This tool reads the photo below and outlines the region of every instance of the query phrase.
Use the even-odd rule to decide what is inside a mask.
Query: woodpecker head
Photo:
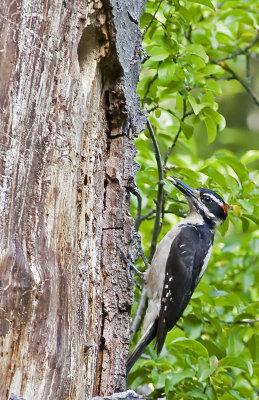
[[[191,213],[199,213],[202,217],[205,223],[206,223],[212,227],[215,228],[225,221],[228,211],[228,206],[221,197],[215,192],[209,189],[202,188],[194,189],[188,186],[179,180],[175,178],[171,177],[167,177],[185,196],[188,202],[190,207]]]

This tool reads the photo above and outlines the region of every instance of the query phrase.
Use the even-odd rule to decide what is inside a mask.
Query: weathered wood
[[[98,395],[106,396],[125,388],[125,364],[128,348],[130,306],[132,301],[132,282],[120,252],[134,259],[135,253],[133,224],[129,212],[129,191],[134,190],[134,133],[143,127],[143,121],[135,91],[139,70],[140,39],[137,22],[144,1],[90,1],[2,0],[0,7],[0,255],[0,399],[6,400],[12,395],[27,399],[83,399]]]
[[[128,391],[118,393],[114,393],[113,395],[106,397],[108,396],[102,397],[96,397],[91,400],[145,400],[145,399],[142,395],[138,395],[137,393],[132,390],[126,390]],[[16,400],[15,398],[14,400]]]

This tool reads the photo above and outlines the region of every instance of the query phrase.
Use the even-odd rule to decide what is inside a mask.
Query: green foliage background
[[[144,386],[149,398],[184,399],[257,399],[259,391],[259,340],[258,331],[259,305],[258,292],[259,270],[259,203],[258,199],[259,129],[259,100],[255,93],[259,93],[258,69],[259,65],[259,5],[257,0],[234,1],[186,0],[147,1],[146,10],[141,19],[144,40],[143,44],[149,57],[144,61],[138,90],[141,97],[143,108],[147,109],[155,135],[153,139],[148,128],[135,139],[138,152],[136,159],[140,166],[137,178],[140,196],[132,199],[132,211],[142,239],[142,245],[146,254],[150,254],[150,243],[157,241],[153,230],[160,234],[158,240],[188,211],[181,195],[170,183],[158,183],[159,177],[169,175],[176,177],[193,187],[207,187],[216,191],[231,205],[228,219],[217,232],[212,256],[206,272],[177,326],[168,335],[162,352],[158,357],[151,344],[134,366],[128,378],[128,385],[134,389]],[[156,143],[159,147],[163,168],[159,170],[158,154],[153,150]],[[133,316],[140,296],[140,289],[136,286]],[[132,342],[133,347],[140,335],[139,331]],[[144,269],[140,258],[137,267]]]

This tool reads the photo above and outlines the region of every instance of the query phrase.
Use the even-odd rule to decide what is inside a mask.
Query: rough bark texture
[[[125,389],[125,360],[127,356],[132,282],[121,253],[134,259],[135,255],[133,223],[129,213],[129,192],[134,190],[134,133],[142,128],[144,122],[135,92],[139,71],[140,39],[138,28],[138,20],[144,0],[104,1],[62,0],[2,0],[0,6],[0,274],[0,400],[20,396],[27,400],[66,399],[86,399],[94,395],[107,396]]]
[[[143,396],[139,395],[135,392],[131,390],[126,390],[128,391],[113,394],[113,395],[106,397],[96,397],[92,399],[94,400],[145,400],[145,398]],[[15,400],[17,399],[12,399]],[[18,398],[17,400],[19,400]]]

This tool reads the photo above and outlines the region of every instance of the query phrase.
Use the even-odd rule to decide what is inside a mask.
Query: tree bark
[[[135,190],[134,134],[143,128],[146,118],[140,113],[138,99],[135,93],[140,65],[140,38],[138,23],[144,0],[104,1],[62,0],[2,0],[0,7],[0,216],[0,400],[18,396],[27,399],[86,399],[95,395],[106,396],[125,389],[125,362],[128,350],[129,320],[133,283],[124,258],[135,258],[134,228],[129,211],[129,193]]]

